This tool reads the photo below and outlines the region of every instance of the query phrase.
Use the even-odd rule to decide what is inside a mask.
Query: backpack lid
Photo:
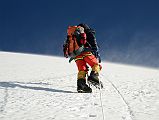
[[[70,36],[74,34],[74,33],[77,28],[77,26],[69,26],[67,30],[67,34]]]

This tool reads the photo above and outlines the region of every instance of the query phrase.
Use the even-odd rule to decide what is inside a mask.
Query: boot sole
[[[77,90],[78,93],[92,93],[92,89],[91,91],[89,91]]]
[[[88,80],[88,84],[92,85],[99,89],[102,88],[103,88],[103,83],[101,81],[98,83],[91,80]]]

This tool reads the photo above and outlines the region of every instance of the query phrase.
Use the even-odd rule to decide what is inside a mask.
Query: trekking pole
[[[89,75],[88,71],[89,73],[89,67],[90,66],[86,65],[86,76],[87,80],[86,78],[87,82],[90,88],[90,84],[88,83],[88,79],[87,81]]]

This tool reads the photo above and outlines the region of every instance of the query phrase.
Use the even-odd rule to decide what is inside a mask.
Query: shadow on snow
[[[75,93],[75,92],[64,90],[60,90],[51,88],[41,87],[36,87],[24,85],[20,85],[23,84],[24,84],[22,81],[22,83],[18,82],[0,82],[0,87],[9,88],[13,88],[18,87],[26,89],[39,90],[51,92],[55,92],[68,93]],[[32,83],[28,82],[30,83],[25,83],[25,84],[32,84]],[[33,85],[34,84],[36,83],[33,83]]]

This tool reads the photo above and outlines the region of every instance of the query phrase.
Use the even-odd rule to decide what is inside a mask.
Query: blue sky
[[[5,51],[9,51],[22,52],[44,54],[55,55],[62,56],[62,45],[64,40],[66,36],[66,30],[68,25],[75,25],[81,23],[81,22],[86,23],[96,30],[96,35],[100,48],[100,52],[103,60],[109,60],[109,61],[126,63],[135,64],[154,67],[159,67],[159,53],[158,55],[159,47],[159,34],[159,1],[157,0],[90,0],[82,0],[78,1],[74,0],[4,0],[0,2],[0,50]]]

